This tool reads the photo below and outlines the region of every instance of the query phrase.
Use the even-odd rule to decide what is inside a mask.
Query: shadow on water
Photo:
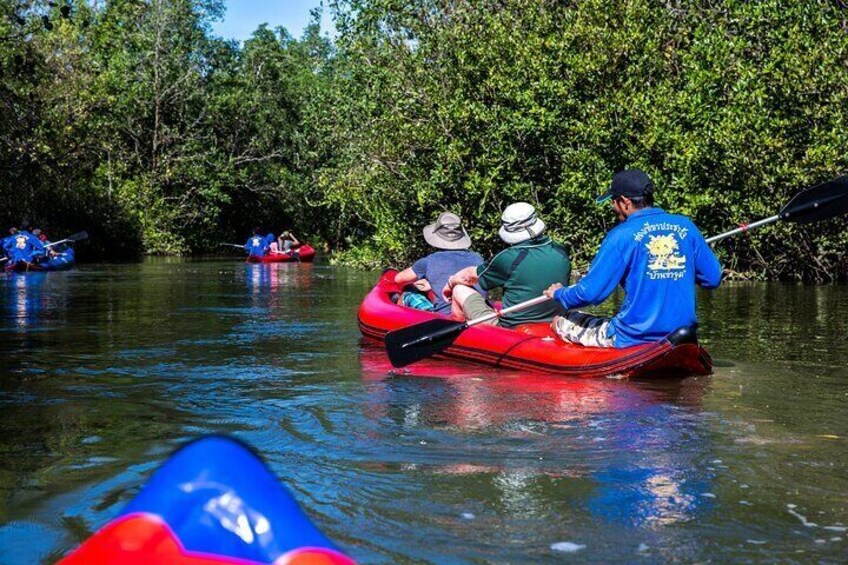
[[[701,336],[719,363],[714,377],[654,381],[580,380],[504,371],[473,365],[426,361],[397,373],[390,368],[384,351],[360,340],[355,309],[377,275],[321,265],[249,265],[211,261],[149,261],[142,264],[86,266],[77,271],[0,278],[0,563],[52,562],[117,513],[167,454],[181,442],[205,433],[232,433],[258,449],[323,530],[364,563],[498,563],[580,561],[624,562],[695,561],[840,561],[844,555],[848,509],[844,430],[847,423],[845,344],[830,337],[848,334],[848,288],[789,285],[731,285],[700,297]]]

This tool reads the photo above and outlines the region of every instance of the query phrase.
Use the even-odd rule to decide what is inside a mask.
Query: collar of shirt
[[[552,241],[550,237],[546,234],[542,234],[535,238],[511,245],[510,248],[520,248],[530,246],[538,246],[546,244]]]
[[[630,215],[626,220],[627,221],[633,220],[647,216],[665,213],[665,211],[658,207],[649,207],[637,211]]]

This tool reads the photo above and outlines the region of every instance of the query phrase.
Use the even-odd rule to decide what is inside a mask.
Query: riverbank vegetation
[[[259,28],[243,45],[213,36],[210,25],[224,10],[219,0],[125,0],[61,3],[0,0],[0,220],[8,224],[25,216],[58,231],[88,229],[92,234],[91,254],[210,252],[220,241],[241,241],[254,223],[277,231],[284,226],[325,244],[338,261],[365,266],[401,265],[425,250],[419,229],[446,208],[464,216],[479,250],[487,254],[501,246],[495,234],[500,210],[515,199],[535,202],[556,237],[570,248],[580,264],[588,261],[613,220],[611,212],[592,203],[617,169],[643,167],[656,181],[660,206],[692,216],[708,236],[776,212],[796,190],[848,172],[848,9],[839,2],[722,1],[716,2],[489,0],[481,2],[434,0],[332,0],[336,34],[332,39],[313,23],[299,39],[280,29]],[[810,226],[780,225],[722,242],[717,248],[730,270],[762,278],[820,280],[848,279],[848,235],[844,219]]]

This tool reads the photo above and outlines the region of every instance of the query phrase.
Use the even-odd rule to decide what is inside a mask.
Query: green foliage
[[[613,220],[610,210],[594,207],[593,197],[604,190],[615,171],[628,167],[642,167],[655,179],[662,207],[692,216],[707,235],[723,232],[737,223],[773,214],[798,189],[845,172],[848,149],[845,110],[848,105],[848,33],[848,13],[836,3],[817,1],[790,3],[774,1],[675,2],[586,0],[580,3],[512,0],[460,3],[437,0],[353,0],[337,2],[339,38],[332,85],[318,101],[316,125],[333,152],[318,172],[317,192],[347,227],[335,230],[346,235],[362,230],[355,258],[402,265],[425,250],[418,229],[445,208],[465,216],[478,247],[490,252],[500,246],[495,235],[499,211],[515,199],[536,203],[557,237],[573,250],[580,263],[588,261]],[[844,220],[799,229],[784,225],[725,242],[718,248],[729,268],[765,277],[827,279],[848,277]]]
[[[14,222],[25,216],[59,231],[87,229],[93,233],[91,247],[103,253],[178,253],[211,250],[218,241],[241,240],[254,224],[277,232],[284,227],[331,246],[338,262],[366,266],[405,265],[427,250],[419,231],[442,210],[454,210],[467,220],[478,251],[492,253],[502,245],[495,235],[501,210],[512,201],[527,200],[537,205],[555,236],[572,250],[577,266],[588,262],[615,218],[592,202],[619,169],[640,166],[656,180],[660,206],[692,216],[707,236],[774,213],[796,190],[846,172],[848,88],[848,13],[838,2],[590,0],[563,3],[544,0],[331,0],[338,35],[333,43],[319,32],[318,16],[300,39],[262,25],[243,45],[213,37],[209,26],[224,10],[221,0],[115,0],[101,4],[77,0],[66,17],[55,3],[0,1],[0,222]],[[717,248],[731,270],[763,278],[824,280],[848,278],[845,220],[804,227],[783,224],[722,242]]]
[[[0,64],[3,70],[0,112],[3,141],[0,156],[0,221],[14,223],[26,216],[56,234],[71,229],[88,229],[94,234],[90,247],[102,254],[120,255],[135,251],[170,254],[212,249],[218,242],[242,238],[252,224],[308,230],[308,218],[298,213],[296,204],[305,192],[307,137],[300,113],[331,47],[313,24],[302,41],[292,39],[284,30],[260,29],[243,47],[211,36],[210,23],[222,14],[222,0],[117,0],[99,4],[78,0],[67,18],[53,2],[20,3],[1,0],[0,28],[6,39],[0,42]],[[50,30],[42,23],[47,16]]]

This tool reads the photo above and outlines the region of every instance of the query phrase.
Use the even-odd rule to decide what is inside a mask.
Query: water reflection
[[[542,515],[551,495],[539,485],[552,479],[580,484],[576,503],[604,523],[634,528],[667,526],[696,519],[699,513],[710,507],[710,471],[701,472],[702,462],[710,458],[711,443],[700,428],[698,417],[703,397],[709,386],[709,377],[641,382],[564,378],[504,371],[482,371],[477,367],[440,361],[424,361],[398,373],[390,365],[383,350],[367,346],[359,353],[363,377],[369,390],[364,410],[369,419],[391,421],[403,431],[426,429],[473,435],[486,450],[472,449],[471,458],[427,465],[431,472],[450,474],[488,474],[501,505],[512,515]]]
[[[280,312],[290,295],[295,294],[304,298],[304,306],[310,310],[312,305],[310,291],[313,279],[313,263],[278,263],[260,264],[244,263],[246,288],[254,306],[272,309],[270,313],[275,319]]]
[[[37,323],[41,313],[47,306],[46,296],[43,290],[49,274],[42,272],[35,272],[22,274],[9,274],[0,281],[2,285],[4,298],[3,303],[3,317],[11,320],[11,324],[3,324],[4,328],[23,332],[34,327]]]
[[[245,263],[245,268],[247,288],[254,296],[265,291],[275,294],[281,289],[307,290],[312,286],[313,276],[313,263],[280,263],[258,264]]]

